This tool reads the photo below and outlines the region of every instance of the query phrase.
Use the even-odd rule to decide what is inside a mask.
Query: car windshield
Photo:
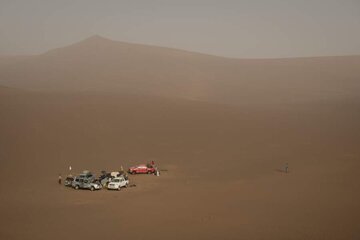
[[[120,182],[120,179],[115,179],[111,182]]]

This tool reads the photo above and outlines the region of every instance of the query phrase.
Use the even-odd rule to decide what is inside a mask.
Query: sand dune
[[[227,103],[268,102],[296,102],[318,100],[326,100],[330,98],[349,98],[356,97],[360,89],[358,80],[360,76],[360,56],[262,60],[230,59],[183,51],[158,47],[112,41],[98,36],[94,36],[79,43],[66,47],[53,50],[41,55],[32,57],[17,64],[0,66],[0,84],[22,88],[35,89],[110,92],[126,92],[130,93],[158,95]]]
[[[0,239],[51,239],[78,238],[94,239],[111,238],[148,239],[359,239],[360,197],[360,164],[359,57],[340,57],[264,60],[245,60],[229,59],[170,49],[115,42],[97,36],[80,43],[19,61],[7,60],[0,61],[0,190]],[[87,169],[97,173],[101,170],[115,170],[151,160],[155,161],[163,171],[160,177],[150,176],[131,176],[130,180],[136,187],[113,192],[103,190],[96,192],[74,190],[57,185],[57,174],[67,174],[69,165],[77,172]],[[281,170],[287,161],[290,171],[287,175]]]

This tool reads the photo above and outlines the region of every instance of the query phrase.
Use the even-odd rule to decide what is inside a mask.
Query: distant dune
[[[51,90],[61,91],[65,90],[80,91],[147,94],[228,103],[253,103],[296,102],[357,97],[360,90],[360,56],[303,58],[293,59],[269,59],[265,60],[231,59],[166,48],[119,42],[106,39],[99,36],[95,36],[70,46],[53,50],[41,55],[35,56],[8,64],[0,64],[0,84],[19,88]]]

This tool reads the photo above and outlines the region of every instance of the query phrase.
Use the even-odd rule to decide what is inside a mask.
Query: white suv
[[[114,178],[108,183],[107,189],[108,188],[110,190],[121,190],[122,187],[127,187],[129,184],[129,180],[127,180],[122,176]]]

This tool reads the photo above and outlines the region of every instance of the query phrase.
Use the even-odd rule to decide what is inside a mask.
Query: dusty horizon
[[[279,0],[267,1],[262,0],[252,1],[224,1],[220,3],[212,0],[182,1],[112,1],[100,2],[91,0],[65,1],[57,1],[45,2],[40,0],[20,1],[10,1],[2,0],[0,4],[0,55],[26,55],[39,54],[55,48],[68,45],[96,34],[115,40],[126,42],[160,46],[181,49],[219,56],[235,58],[276,58],[355,55],[360,54],[359,44],[360,40],[360,2],[348,0],[339,2],[335,1],[319,0],[308,2],[295,0],[284,2]]]
[[[52,51],[68,47],[78,43],[84,42],[90,39],[100,39],[107,40],[115,42],[128,44],[144,46],[162,48],[172,50],[180,51],[217,57],[230,59],[247,60],[260,60],[293,59],[300,59],[317,58],[340,57],[353,57],[360,56],[360,53],[349,54],[341,55],[321,55],[307,56],[273,57],[252,57],[246,58],[226,56],[222,56],[204,52],[200,52],[193,50],[182,49],[173,47],[162,46],[158,45],[142,43],[138,42],[129,42],[108,38],[98,34],[94,34],[74,42],[64,45],[59,46],[49,49],[42,51],[44,52],[29,54],[8,54],[0,55],[0,57],[6,58],[19,57],[26,57],[37,56],[45,54]]]

